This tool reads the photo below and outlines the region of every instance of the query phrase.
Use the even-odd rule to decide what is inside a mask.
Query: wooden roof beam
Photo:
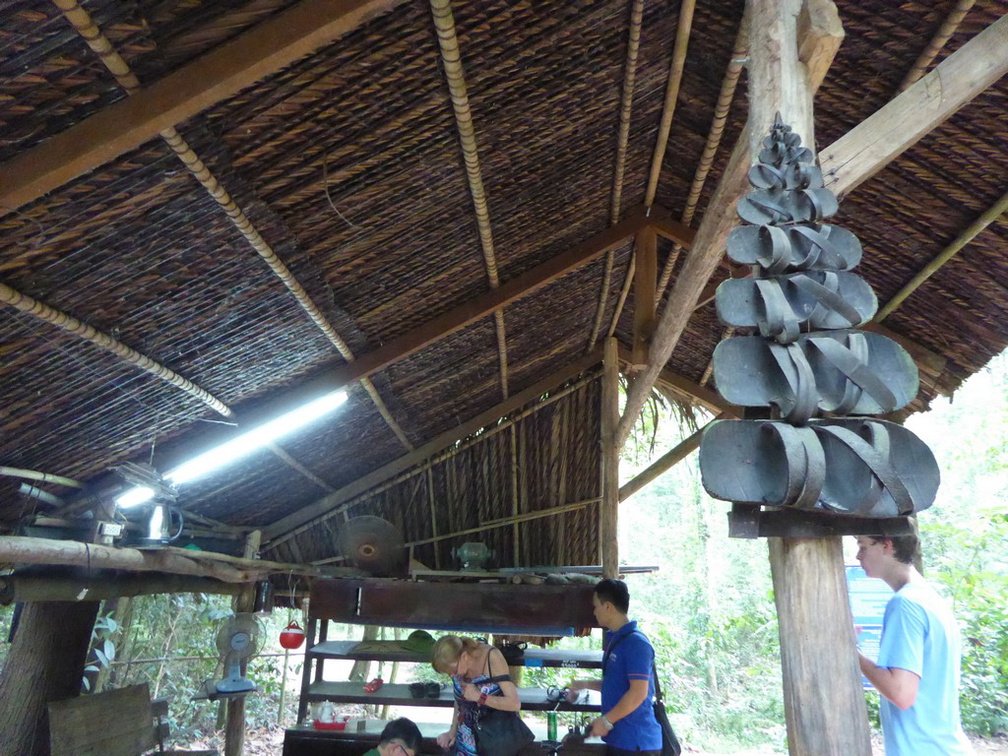
[[[821,152],[821,166],[824,174],[835,179],[828,187],[840,198],[868,179],[1008,73],[1008,15],[1004,15],[978,34],[929,73]]]
[[[275,400],[267,402],[255,415],[270,418],[289,408],[367,377],[397,362],[483,318],[493,314],[495,310],[532,293],[601,256],[610,249],[623,244],[648,222],[642,211],[630,215],[618,224],[599,233],[570,249],[504,283],[497,289],[478,295],[420,326],[386,342],[380,347],[349,363],[322,371],[301,385],[278,394]],[[692,239],[692,231],[683,228],[681,235],[684,240]]]
[[[106,108],[0,166],[0,214],[12,211],[158,136],[160,132],[178,124],[348,33],[367,21],[399,5],[404,0],[304,0],[296,6],[259,25],[129,97]]]

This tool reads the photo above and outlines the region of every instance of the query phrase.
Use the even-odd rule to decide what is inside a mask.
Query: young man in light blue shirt
[[[885,608],[880,646],[877,664],[858,652],[861,671],[882,695],[880,708],[886,756],[961,756],[974,753],[961,727],[959,699],[960,662],[960,634],[950,606],[912,565],[920,546],[916,533],[892,537],[859,536],[857,557],[867,576],[884,580],[895,592]]]

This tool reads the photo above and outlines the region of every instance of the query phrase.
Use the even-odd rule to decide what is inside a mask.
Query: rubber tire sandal
[[[760,225],[739,226],[731,231],[727,240],[727,254],[733,262],[748,265],[758,265],[771,275],[808,270],[849,271],[861,261],[862,247],[856,235],[844,228],[822,223],[819,227],[803,225],[783,227]]]
[[[820,168],[810,163],[799,163],[787,164],[780,168],[767,164],[757,162],[751,167],[748,173],[749,184],[758,189],[767,189],[771,190],[819,188],[823,187],[823,176]]]
[[[940,482],[939,466],[928,446],[902,425],[880,420],[834,418],[809,422],[809,427],[818,438],[826,460],[826,474],[820,496],[820,506],[831,511],[868,517],[893,517],[912,514],[925,510],[933,504]]]
[[[819,331],[802,336],[798,341],[814,375],[820,410],[843,415],[881,415],[903,408],[916,397],[919,389],[919,374],[915,363],[908,353],[894,341],[880,334],[856,330]]]
[[[879,420],[834,419],[813,421],[803,428],[776,421],[752,420],[722,420],[711,423],[702,434],[699,456],[702,484],[710,496],[721,500],[832,511],[836,513],[872,517],[892,517],[922,511],[933,503],[941,476],[929,447],[903,426]]]
[[[734,337],[722,341],[716,346],[712,358],[714,383],[719,394],[729,403],[745,407],[776,407],[787,423],[804,424],[817,412],[819,399],[812,368],[798,344],[781,345],[759,336],[748,337]]]
[[[838,202],[833,192],[823,187],[799,190],[763,190],[751,192],[738,201],[737,212],[742,220],[755,225],[767,224],[774,225],[815,222],[835,214],[838,209]]]
[[[716,292],[716,312],[724,325],[735,327],[758,327],[762,336],[786,343],[794,341],[800,330],[830,330],[852,328],[868,322],[877,311],[877,300],[871,287],[861,278],[850,272],[812,271],[764,279],[728,279],[719,285]]]
[[[699,449],[699,460],[702,484],[707,493],[717,499],[777,506],[795,506],[808,509],[816,506],[825,478],[825,460],[820,443],[811,429],[792,426],[786,423],[757,420],[719,420],[711,423],[703,432]]]
[[[731,404],[746,407],[776,407],[788,422],[803,424],[818,411],[858,415],[884,414],[903,407],[915,398],[919,387],[918,371],[910,356],[895,342],[876,333],[845,330],[802,335],[794,344],[782,345],[759,336],[735,337],[724,340],[717,345],[712,358],[715,386],[723,398]]]

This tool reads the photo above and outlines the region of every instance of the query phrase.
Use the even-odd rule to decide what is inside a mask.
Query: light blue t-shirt
[[[877,665],[881,667],[906,669],[921,677],[916,702],[904,712],[883,697],[880,706],[886,756],[960,756],[974,753],[962,730],[958,695],[960,674],[960,634],[949,605],[931,586],[923,582],[910,582],[893,595],[886,606]]]

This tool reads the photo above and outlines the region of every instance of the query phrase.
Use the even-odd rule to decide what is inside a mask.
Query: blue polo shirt
[[[610,747],[633,751],[660,751],[662,747],[662,733],[653,711],[654,683],[652,676],[654,650],[645,635],[637,629],[637,623],[633,620],[614,632],[605,631],[603,639],[604,651],[604,663],[601,696],[603,714],[612,709],[629,689],[631,680],[648,680],[648,696],[640,706],[628,715],[613,723],[614,727],[603,739]]]

